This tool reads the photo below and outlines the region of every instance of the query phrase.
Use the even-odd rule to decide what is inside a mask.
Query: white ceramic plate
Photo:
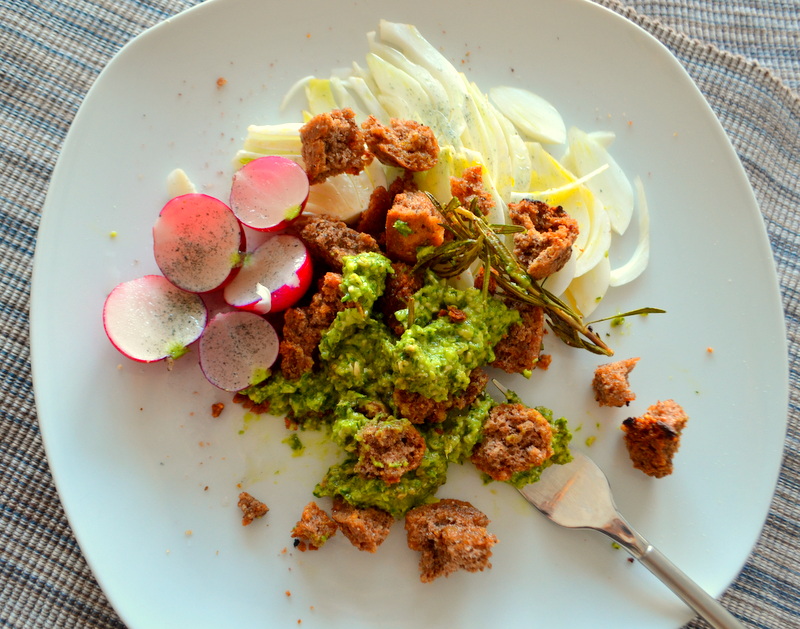
[[[179,165],[208,193],[226,196],[232,158],[249,124],[298,119],[295,112],[279,112],[279,101],[294,80],[364,60],[367,33],[383,18],[413,23],[486,90],[497,83],[527,86],[556,104],[570,125],[617,132],[614,154],[628,173],[644,178],[652,211],[652,265],[634,285],[612,292],[598,316],[647,305],[664,307],[669,314],[633,320],[608,332],[619,357],[643,357],[630,379],[639,399],[623,412],[597,408],[588,389],[592,370],[602,359],[549,342],[554,366],[530,380],[506,379],[530,404],[544,404],[572,420],[577,448],[596,435],[590,452],[609,474],[620,508],[643,534],[715,596],[735,578],[760,532],[776,482],[785,428],[787,377],[782,315],[768,240],[744,172],[712,112],[680,66],[661,45],[629,22],[584,0],[499,0],[476,11],[454,2],[355,3],[212,0],[158,26],[126,46],[101,75],[76,117],[53,177],[36,253],[32,316],[33,364],[39,417],[51,468],[73,529],[97,579],[130,628],[256,626],[352,627],[558,627],[675,628],[692,615],[668,590],[598,534],[561,530],[534,512],[509,486],[482,486],[472,468],[457,466],[440,495],[469,500],[492,518],[491,530],[499,537],[490,572],[457,574],[424,586],[418,581],[417,554],[407,549],[401,522],[375,556],[357,551],[339,535],[318,553],[293,552],[289,532],[336,451],[312,444],[301,457],[292,457],[281,421],[244,422],[244,412],[205,382],[192,358],[182,359],[170,374],[162,365],[138,365],[119,356],[104,336],[100,315],[104,297],[118,282],[154,271],[150,227],[166,198],[165,177]],[[630,468],[617,429],[622,418],[666,397],[680,402],[691,416],[673,476],[655,481]],[[235,501],[241,485],[272,507],[266,518],[243,528]],[[220,419],[210,417],[211,403],[228,403]]]

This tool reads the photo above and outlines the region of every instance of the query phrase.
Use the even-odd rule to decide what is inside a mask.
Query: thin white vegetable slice
[[[544,190],[527,192],[521,194],[518,193],[514,195],[518,197],[530,196],[537,198],[559,195],[573,191],[594,177],[598,175],[607,169],[608,165],[606,164],[588,174],[576,179],[562,185]]]
[[[337,105],[330,86],[330,81],[326,79],[310,78],[305,85],[306,98],[308,99],[309,110],[312,115],[328,112],[337,109]]]
[[[306,86],[311,79],[316,78],[312,75],[308,75],[300,79],[293,84],[286,93],[280,104],[280,110],[284,111],[291,101],[297,96],[299,92],[305,90]]]
[[[356,115],[357,119],[362,120],[367,117],[367,112],[363,111],[360,105],[357,101],[354,95],[349,92],[342,78],[338,77],[330,77],[330,89],[336,103],[338,109],[352,109]]]
[[[377,35],[373,32],[368,34],[368,40],[371,52],[407,76],[412,78],[426,94],[427,107],[417,109],[420,117],[416,121],[432,128],[440,144],[458,145],[461,129],[454,130],[450,121],[451,107],[448,96],[441,82],[434,78],[429,70],[411,61],[399,50],[378,40]],[[372,67],[373,73],[380,72],[380,68]]]
[[[370,113],[380,120],[385,123],[389,123],[389,117],[376,97],[369,83],[361,76],[351,76],[343,81],[343,85],[360,99],[364,111]]]
[[[562,144],[567,140],[566,128],[563,119],[557,109],[545,99],[527,90],[521,88],[505,86],[499,86],[490,89],[489,94],[490,98],[499,111],[509,119],[524,137],[537,141],[550,144]]]
[[[440,81],[446,92],[450,103],[450,123],[456,133],[465,127],[465,117],[464,112],[470,98],[460,74],[450,62],[429,42],[425,39],[413,25],[390,22],[381,19],[378,31],[381,41],[393,46],[401,52],[411,61],[427,69],[433,77]]]
[[[298,162],[302,149],[299,131],[303,123],[285,123],[273,125],[250,125],[241,149],[235,154],[234,165],[238,168],[257,158],[265,156],[284,156]]]
[[[414,119],[424,123],[431,105],[427,94],[417,80],[373,53],[369,53],[365,59],[379,90],[378,99],[391,117],[403,119]]]
[[[305,208],[305,212],[328,215],[346,222],[351,222],[357,218],[368,205],[371,192],[378,186],[387,186],[387,180],[385,172],[378,161],[374,160],[367,168],[357,175],[342,174],[331,177],[321,183],[311,186]]]
[[[570,258],[564,266],[558,271],[545,278],[542,282],[543,287],[556,296],[561,296],[575,277],[576,260],[578,253],[573,245],[573,252]]]
[[[603,148],[608,149],[613,143],[616,139],[616,133],[612,131],[606,130],[601,130],[597,131],[592,131],[587,134],[590,138],[600,144]]]
[[[595,267],[601,259],[606,258],[611,244],[611,227],[609,218],[602,205],[587,189],[583,188],[580,192],[584,198],[586,207],[589,213],[589,232],[581,250],[576,260],[575,277],[579,277]]]
[[[167,189],[169,197],[172,198],[186,194],[191,194],[196,192],[196,187],[182,168],[176,168],[168,174],[167,181]]]
[[[623,285],[636,279],[645,269],[649,263],[650,243],[650,226],[649,209],[642,180],[638,176],[633,179],[637,198],[638,230],[638,240],[636,248],[628,261],[619,267],[611,270],[610,277],[610,285],[614,287]]]
[[[594,267],[580,277],[576,277],[570,284],[566,292],[568,297],[584,318],[590,315],[602,301],[609,287],[610,264],[607,257],[603,257]]]
[[[623,234],[627,228],[633,212],[634,201],[632,186],[619,165],[602,145],[579,129],[571,128],[568,134],[570,157],[574,165],[575,173],[579,176],[585,175],[608,163],[608,169],[586,182],[586,186],[601,200],[609,215],[612,229],[619,234]]]

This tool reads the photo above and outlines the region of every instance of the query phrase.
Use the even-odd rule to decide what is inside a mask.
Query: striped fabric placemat
[[[0,325],[0,627],[123,627],[96,583],[70,531],[49,472],[37,424],[31,379],[28,316],[32,260],[40,213],[58,152],[78,107],[95,78],[120,47],[144,29],[195,4],[195,0],[0,0],[0,306],[3,316]],[[674,53],[699,86],[720,119],[744,165],[760,205],[778,269],[788,332],[791,387],[788,430],[781,474],[763,534],[744,569],[725,596],[725,604],[751,627],[800,627],[800,364],[798,354],[800,215],[800,0],[693,0],[597,0],[601,4],[629,18],[659,39]],[[707,625],[696,619],[688,627],[698,629]]]

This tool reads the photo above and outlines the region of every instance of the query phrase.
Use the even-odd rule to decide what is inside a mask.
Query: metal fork
[[[591,529],[604,533],[619,544],[663,582],[700,616],[716,629],[743,629],[743,625],[717,601],[673,564],[629,525],[616,508],[606,476],[590,458],[576,451],[572,462],[564,465],[554,465],[545,470],[540,480],[519,490],[526,500],[555,523],[568,528]]]

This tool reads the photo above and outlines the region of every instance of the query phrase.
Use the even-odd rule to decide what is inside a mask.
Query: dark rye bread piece
[[[637,397],[629,387],[629,375],[639,361],[639,357],[635,357],[601,365],[596,368],[592,382],[592,386],[596,400],[600,406],[619,407],[626,406]]]
[[[420,581],[430,582],[441,576],[447,576],[459,570],[477,572],[491,567],[490,559],[492,546],[497,543],[497,538],[488,532],[486,528],[490,521],[486,515],[467,502],[454,499],[443,499],[438,502],[414,508],[406,514],[405,526],[409,548],[420,552]]]
[[[291,532],[291,537],[295,538],[294,546],[301,551],[312,550],[317,550],[325,544],[329,538],[335,534],[338,528],[337,523],[322,509],[313,501],[306,505],[299,520]]]
[[[355,113],[350,109],[342,109],[324,113],[314,116],[300,128],[303,164],[311,184],[319,184],[329,177],[345,173],[355,175],[359,174],[373,159],[366,148],[364,132],[359,128],[355,120]]]
[[[641,417],[632,417],[624,420],[621,427],[625,435],[625,444],[634,467],[651,476],[660,478],[673,473],[673,458],[679,448],[681,434],[688,421],[688,417],[680,405],[671,400],[660,401],[649,407]]]
[[[354,469],[361,477],[379,479],[389,484],[398,483],[404,474],[419,467],[426,450],[426,443],[424,438],[414,425],[406,419],[391,418],[387,420],[371,420],[359,430],[356,438],[358,459]]]
[[[520,404],[500,404],[492,409],[484,425],[481,441],[476,445],[470,458],[478,469],[497,481],[508,481],[514,473],[525,471],[542,464],[553,455],[552,440],[552,428],[545,418],[536,410]]]
[[[359,550],[374,553],[387,537],[395,520],[392,515],[376,507],[360,508],[353,506],[340,496],[336,496],[333,500],[333,505],[331,515],[345,537]]]

